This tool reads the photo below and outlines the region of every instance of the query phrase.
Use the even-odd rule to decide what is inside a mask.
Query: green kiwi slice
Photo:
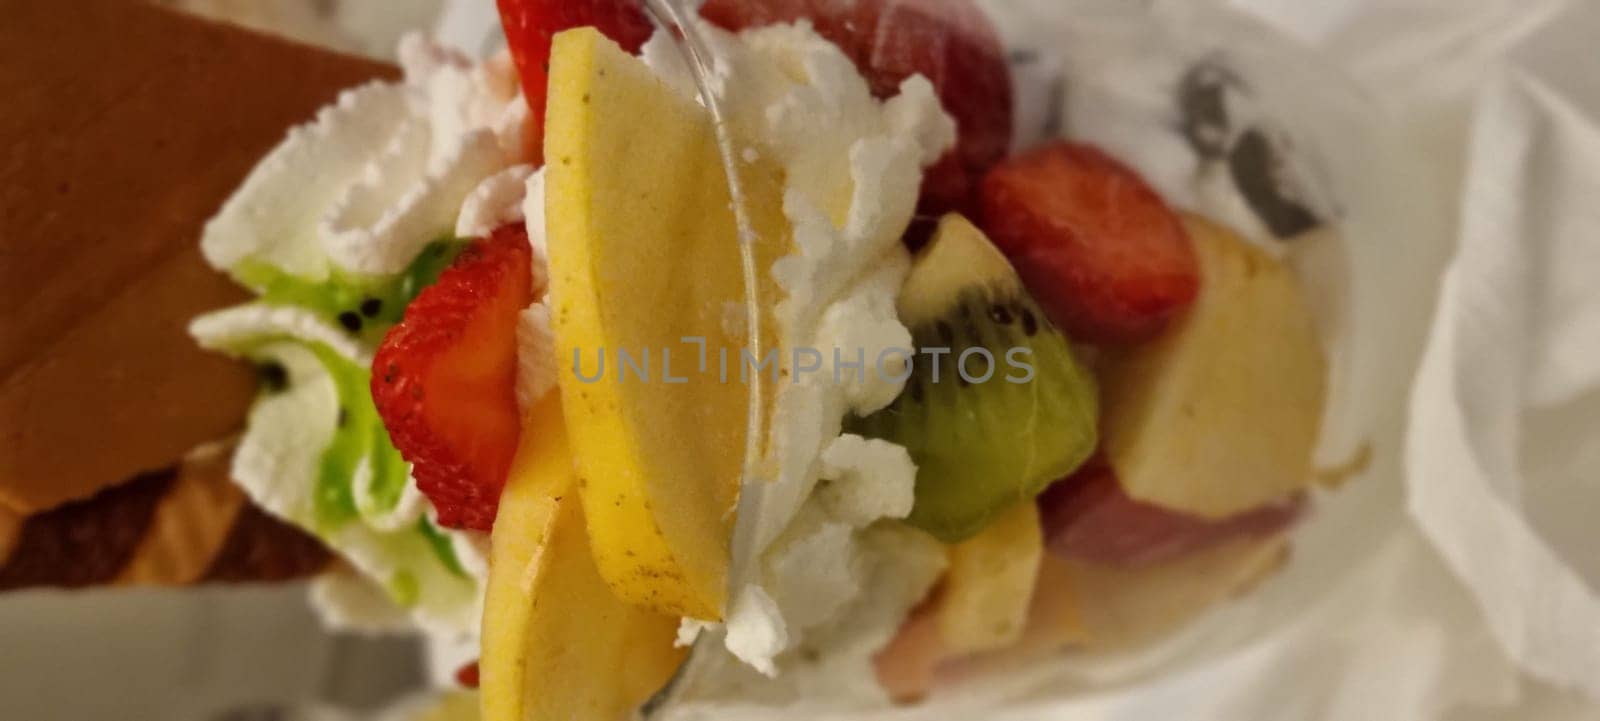
[[[1011,265],[977,228],[957,214],[944,217],[931,242],[919,254],[897,302],[901,320],[909,326],[917,352],[904,392],[890,406],[867,417],[847,420],[848,429],[863,436],[888,440],[906,447],[918,467],[914,507],[907,522],[950,544],[977,534],[1009,506],[1032,499],[1051,483],[1071,472],[1090,456],[1097,443],[1097,391],[1090,373],[1077,361],[1067,340],[1048,320],[1023,287]]]

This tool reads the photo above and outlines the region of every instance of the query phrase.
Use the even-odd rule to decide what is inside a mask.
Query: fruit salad
[[[262,385],[233,473],[261,506],[321,537],[360,573],[321,594],[337,617],[381,616],[376,597],[434,632],[479,640],[482,657],[469,671],[488,719],[624,718],[642,705],[722,701],[849,706],[910,702],[993,663],[1148,640],[1270,571],[1286,553],[1286,532],[1306,513],[1328,370],[1299,280],[1266,245],[1171,205],[1136,170],[1099,148],[1060,137],[1016,148],[1012,75],[999,35],[971,0],[707,0],[695,13],[653,12],[637,0],[498,0],[508,52],[477,64],[415,37],[402,47],[406,79],[352,89],[267,157],[206,229],[206,258],[260,296],[255,302],[195,319],[191,331],[205,345],[255,362]]]

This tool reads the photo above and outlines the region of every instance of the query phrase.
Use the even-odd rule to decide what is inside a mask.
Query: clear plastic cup
[[[1281,570],[1240,590],[1238,597],[1200,608],[1167,634],[1115,650],[1066,647],[951,673],[929,699],[894,716],[940,718],[1008,703],[1049,702],[1140,682],[1204,664],[1280,632],[1352,573],[1403,520],[1393,456],[1370,442],[1397,421],[1385,411],[1405,356],[1404,324],[1383,306],[1426,261],[1393,252],[1403,211],[1398,178],[1406,177],[1410,154],[1394,147],[1380,115],[1350,78],[1260,22],[1215,3],[1134,3],[1087,0],[986,0],[978,4],[1000,32],[1014,87],[1012,153],[1059,137],[1093,143],[1139,171],[1173,204],[1231,226],[1290,265],[1304,288],[1329,360],[1328,399],[1316,456],[1318,471],[1342,480],[1336,491],[1315,491],[1314,510],[1292,533],[1293,553]],[[702,101],[719,120],[725,165],[737,199],[743,159],[723,112],[715,63],[690,3],[651,0],[656,19],[680,36],[679,48],[696,72]],[[752,472],[745,477],[734,544],[733,585],[751,577],[753,522],[771,478]],[[696,675],[718,672],[699,647],[687,667],[649,710],[685,702],[693,715]],[[766,469],[764,402],[777,389],[752,387],[748,469]],[[759,343],[762,298],[748,241],[739,249],[751,279],[747,289],[753,342]],[[809,718],[817,704],[802,703],[781,708],[762,706],[760,718]],[[940,3],[905,2],[895,22],[919,23],[917,6],[938,7]],[[735,205],[743,234],[753,233],[744,201]],[[719,713],[755,708],[719,698]],[[879,28],[879,43],[895,33]]]

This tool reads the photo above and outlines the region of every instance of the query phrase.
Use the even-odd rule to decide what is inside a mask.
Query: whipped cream
[[[401,272],[426,244],[452,232],[463,202],[484,179],[518,163],[527,108],[517,93],[514,69],[500,61],[476,65],[413,34],[401,42],[400,55],[406,78],[401,82],[374,82],[343,92],[334,104],[321,110],[312,122],[294,129],[257,166],[204,229],[201,248],[212,265],[229,271],[248,261],[266,264],[308,281],[324,281],[334,270],[357,275],[388,275]]]
[[[536,172],[532,166],[524,164],[510,167],[485,179],[466,196],[460,209],[455,226],[455,236],[465,238],[487,236],[498,227],[511,223],[524,221],[524,200],[528,178]]]
[[[791,358],[794,348],[823,349],[823,370],[812,375],[794,374],[778,388],[770,436],[778,470],[757,510],[757,575],[732,597],[726,620],[725,649],[762,675],[732,670],[722,676],[721,691],[744,698],[795,699],[816,692],[836,702],[884,701],[874,677],[871,657],[890,640],[910,608],[922,599],[944,568],[944,548],[930,537],[899,523],[911,509],[916,468],[903,447],[840,433],[846,413],[868,414],[891,403],[904,386],[894,373],[860,372],[834,363],[853,363],[860,348],[871,365],[883,348],[910,348],[912,338],[894,309],[911,261],[900,240],[916,207],[923,168],[938,159],[955,141],[955,124],[943,111],[930,83],[919,75],[904,82],[895,98],[878,101],[849,58],[804,22],[729,34],[708,26],[700,27],[717,61],[712,83],[742,157],[766,157],[781,163],[787,175],[783,210],[792,227],[794,250],[770,269],[783,295],[776,310],[780,357]],[[660,33],[644,48],[643,57],[669,84],[694,97],[693,80],[669,39]],[[705,625],[686,620],[679,640],[691,639]]]

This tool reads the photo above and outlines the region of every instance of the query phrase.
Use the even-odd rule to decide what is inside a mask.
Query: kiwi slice
[[[1049,322],[1024,288],[1008,261],[977,228],[959,215],[948,215],[941,221],[932,241],[919,254],[898,299],[899,315],[909,328],[918,351],[904,391],[890,406],[867,417],[847,420],[849,431],[902,444],[918,465],[914,507],[907,521],[950,544],[973,536],[1010,507],[1033,498],[1049,484],[1075,470],[1096,447],[1097,393],[1093,378],[1074,357],[1067,339]]]

